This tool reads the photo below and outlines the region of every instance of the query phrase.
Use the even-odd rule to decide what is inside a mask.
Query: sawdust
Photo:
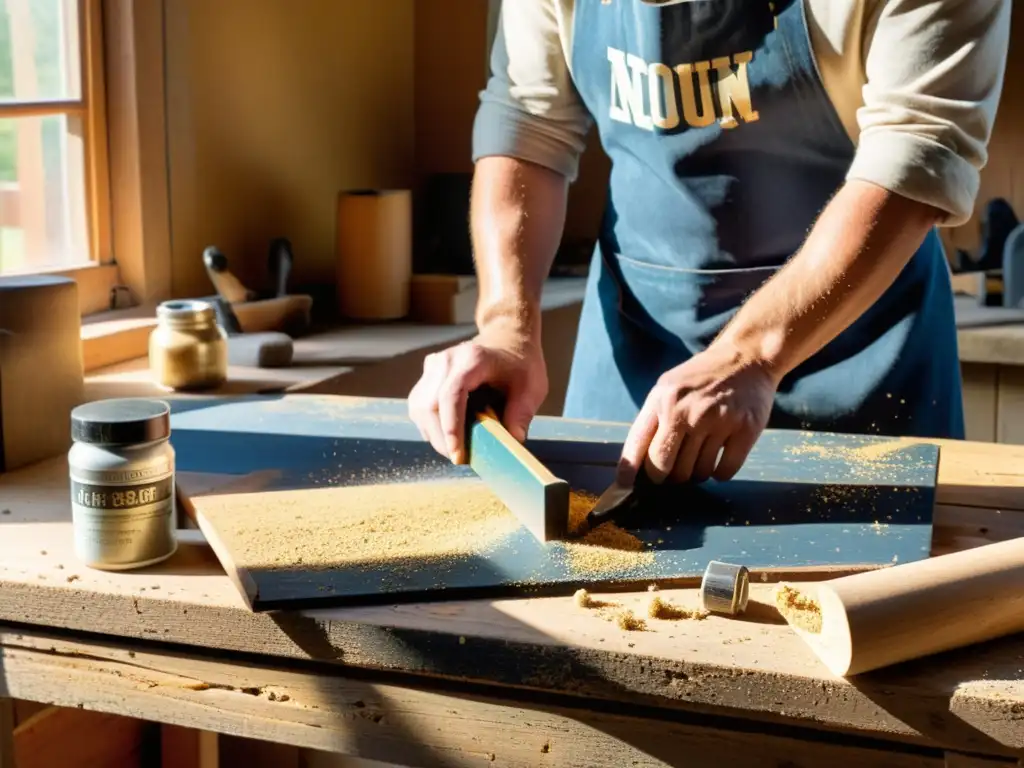
[[[775,600],[777,608],[788,623],[812,634],[820,634],[822,627],[821,607],[816,600],[787,585],[783,584],[778,587],[775,594]]]
[[[574,601],[578,607],[586,609],[596,609],[613,607],[618,604],[611,602],[596,598],[585,589],[581,588],[574,593]]]
[[[625,631],[646,631],[647,627],[646,623],[643,619],[638,617],[630,609],[623,609],[615,614],[615,622],[619,628]]]
[[[589,492],[573,491],[570,496],[569,539],[559,544],[565,549],[567,567],[576,575],[598,576],[608,574],[634,572],[655,562],[654,554],[646,550],[643,542],[636,536],[610,521],[586,532],[583,536],[576,538],[584,526],[587,516],[598,500],[597,496]]]
[[[321,487],[296,490],[240,492],[196,498],[197,507],[216,530],[238,567],[275,571],[300,569],[310,571],[355,567],[368,570],[413,571],[425,567],[451,566],[487,555],[520,529],[520,523],[480,479],[417,479],[405,482],[388,482],[386,474],[372,484]],[[580,528],[598,498],[593,494],[574,490],[570,495],[570,536],[547,546],[573,575],[595,577],[625,575],[654,563],[654,556],[640,539],[609,521],[577,538]]]
[[[345,566],[417,568],[430,563],[453,563],[488,551],[519,528],[518,521],[481,481],[471,480],[400,483],[205,497],[201,502],[202,514],[213,523],[239,564],[248,568],[289,569],[299,565],[306,569],[331,569]]]
[[[649,617],[653,619],[666,620],[686,620],[688,619],[699,620],[707,619],[708,613],[702,610],[685,608],[677,606],[660,596],[655,595],[649,600],[647,612]]]

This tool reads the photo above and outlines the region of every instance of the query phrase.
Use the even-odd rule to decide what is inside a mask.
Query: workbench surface
[[[848,681],[833,677],[781,620],[758,603],[768,601],[769,584],[754,585],[752,615],[742,620],[710,617],[703,621],[656,622],[649,632],[628,632],[575,605],[570,597],[436,603],[295,613],[252,613],[197,530],[182,530],[179,553],[165,564],[139,572],[105,573],[81,567],[73,556],[66,461],[60,458],[0,477],[0,623],[0,696],[6,662],[8,694],[27,697],[35,683],[14,676],[20,653],[64,653],[127,662],[121,646],[169,659],[178,683],[172,697],[194,707],[217,703],[222,684],[204,678],[204,659],[212,652],[252,654],[253,666],[301,660],[351,672],[356,669],[407,673],[424,682],[440,678],[484,684],[509,696],[531,691],[675,710],[688,710],[986,753],[1024,755],[1024,638],[1016,637],[920,661]],[[939,440],[941,447],[933,555],[1024,535],[1024,447]],[[695,590],[666,590],[678,603],[696,605]],[[614,596],[625,605],[641,605],[644,593]]]

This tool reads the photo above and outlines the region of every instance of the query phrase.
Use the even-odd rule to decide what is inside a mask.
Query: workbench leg
[[[14,703],[12,699],[0,697],[0,768],[14,768]]]
[[[219,764],[218,733],[165,724],[161,728],[161,768],[218,768]]]

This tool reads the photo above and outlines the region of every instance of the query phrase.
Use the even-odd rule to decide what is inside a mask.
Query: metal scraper
[[[647,489],[653,485],[642,466],[633,485],[621,483],[618,478],[602,493],[595,505],[588,514],[583,525],[575,534],[582,535],[604,523],[611,521],[625,514],[635,506]]]
[[[557,477],[507,431],[501,420],[505,398],[498,392],[487,386],[470,394],[467,410],[467,449],[470,466],[489,488],[539,541],[546,542],[564,538],[568,528],[570,488],[567,482]]]

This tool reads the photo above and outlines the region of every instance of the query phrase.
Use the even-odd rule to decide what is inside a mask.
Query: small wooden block
[[[569,504],[569,485],[550,471],[508,432],[492,409],[487,409],[479,415],[469,431],[469,465],[491,490],[539,541],[545,542],[565,537],[568,526]]]

